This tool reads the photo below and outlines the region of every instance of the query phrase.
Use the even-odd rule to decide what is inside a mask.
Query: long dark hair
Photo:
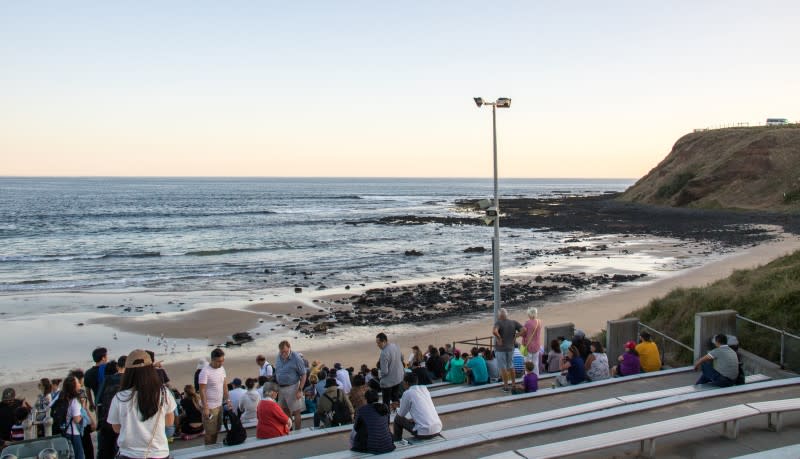
[[[162,397],[166,397],[166,392],[159,376],[152,364],[141,367],[127,368],[123,375],[120,390],[131,390],[130,398],[123,401],[130,401],[136,395],[138,408],[141,415],[141,420],[146,421],[155,415],[159,410],[162,401]]]
[[[61,394],[69,401],[78,397],[79,395],[79,391],[77,387],[78,378],[72,375],[71,375],[64,379],[62,386],[62,390]]]

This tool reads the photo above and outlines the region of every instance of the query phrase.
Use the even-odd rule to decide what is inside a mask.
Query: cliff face
[[[800,210],[800,125],[768,127],[732,128],[693,133],[679,139],[668,156],[659,164],[623,194],[620,199],[639,203],[685,207],[742,209],[788,211]]]

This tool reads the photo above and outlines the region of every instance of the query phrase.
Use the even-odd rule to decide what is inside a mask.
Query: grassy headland
[[[637,317],[643,322],[688,345],[692,345],[694,329],[694,317],[696,313],[728,309],[736,310],[741,316],[796,334],[800,329],[800,250],[790,255],[781,257],[765,265],[752,269],[736,271],[730,276],[704,287],[675,289],[663,297],[654,299],[645,307],[630,313],[625,317]],[[765,329],[740,325],[738,332],[742,347],[774,361],[778,361],[780,349],[780,335]],[[800,343],[787,338],[787,359],[796,371],[800,362]]]

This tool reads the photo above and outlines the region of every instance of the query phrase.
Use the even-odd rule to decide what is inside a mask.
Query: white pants
[[[528,355],[524,357],[526,361],[532,361],[534,365],[534,373],[538,376],[540,373],[540,365],[541,363],[543,350],[541,348],[536,352],[528,352]]]

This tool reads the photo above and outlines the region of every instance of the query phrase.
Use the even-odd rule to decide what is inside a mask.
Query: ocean
[[[465,269],[490,270],[489,254],[465,257],[463,249],[473,246],[491,247],[491,228],[479,226],[406,225],[358,224],[390,215],[452,216],[458,212],[453,205],[457,199],[479,199],[492,196],[492,183],[490,179],[300,178],[0,178],[0,295],[50,291],[82,291],[105,290],[206,291],[247,290],[315,283],[314,288],[393,279],[409,279],[463,273]],[[634,180],[562,179],[510,179],[499,182],[502,197],[536,197],[595,194],[626,189]],[[507,240],[510,251],[540,248],[543,239]],[[405,257],[405,250],[423,251],[423,257]],[[297,273],[314,273],[312,278],[298,278]],[[514,264],[513,259],[502,259],[504,268]]]

